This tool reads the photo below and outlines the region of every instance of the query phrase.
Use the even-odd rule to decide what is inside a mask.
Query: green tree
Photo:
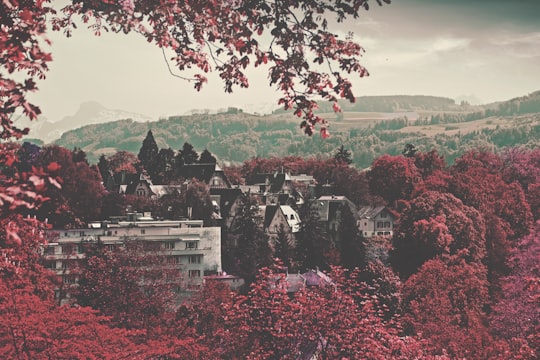
[[[180,167],[185,164],[193,164],[197,162],[199,158],[199,154],[195,151],[193,145],[187,142],[185,142],[182,148],[182,149],[179,150],[176,158],[176,162],[177,168]]]
[[[245,279],[246,284],[251,284],[255,279],[258,269],[271,264],[272,260],[271,251],[268,239],[262,229],[262,218],[256,201],[244,195],[241,199],[241,203],[237,210],[235,219],[232,224],[229,236],[232,236],[233,240],[236,244],[236,250],[237,268],[238,274]]]
[[[363,265],[365,253],[361,235],[358,228],[355,218],[349,207],[349,206],[344,205],[341,210],[341,217],[339,229],[340,237],[340,242],[339,246],[341,265],[346,268],[350,269],[359,268]]]
[[[209,163],[213,163],[213,164],[217,163],[217,159],[211,154],[209,150],[205,149],[204,149],[201,154],[200,156],[199,163],[203,164]]]
[[[328,254],[332,248],[329,237],[323,225],[320,221],[319,214],[316,208],[316,204],[306,203],[300,209],[300,218],[302,219],[299,232],[296,233],[296,260],[298,261],[300,270],[319,268],[324,269],[328,269],[331,262],[328,258]]]
[[[334,160],[335,159],[339,162],[350,164],[353,162],[351,153],[349,150],[345,149],[343,145],[341,145],[338,149],[334,156]]]
[[[160,149],[157,158],[156,171],[156,175],[154,181],[159,184],[167,184],[172,182],[174,178],[175,156],[175,152],[170,148],[165,149]]]
[[[143,167],[148,173],[148,174],[153,181],[156,177],[157,173],[158,147],[151,130],[149,130],[146,137],[143,141],[142,146],[138,154],[138,158],[141,163]]]
[[[292,234],[286,229],[284,224],[280,224],[280,227],[278,228],[277,235],[274,245],[274,257],[278,258],[282,261],[284,266],[290,271],[292,270],[292,261],[294,253],[294,246],[293,241]]]

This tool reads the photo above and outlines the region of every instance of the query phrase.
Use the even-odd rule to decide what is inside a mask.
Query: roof
[[[278,205],[267,205],[265,206],[259,206],[259,209],[263,218],[263,227],[265,228],[269,227],[278,209]]]
[[[287,221],[292,232],[295,233],[299,231],[300,229],[300,222],[301,222],[297,212],[290,206],[286,205],[281,205],[280,207],[287,220]]]
[[[386,208],[385,206],[379,206],[375,207],[371,206],[363,206],[358,210],[357,214],[359,219],[369,219],[374,218]]]
[[[338,196],[332,195],[330,196],[322,196],[315,200],[315,202],[318,212],[320,221],[328,221],[335,216],[336,212],[341,206],[346,205],[348,206],[353,215],[358,213],[357,209],[353,202],[349,200],[346,196]]]
[[[183,178],[188,179],[195,178],[208,184],[216,173],[220,173],[225,181],[225,182],[229,188],[229,184],[221,168],[217,164],[213,163],[205,163],[201,164],[199,163],[197,164],[184,164],[180,169],[180,174]]]
[[[169,195],[177,193],[181,193],[181,189],[182,185],[150,185],[149,187],[152,192],[159,198],[165,195]]]
[[[322,272],[318,269],[314,270],[312,269],[301,275],[306,279],[306,285],[309,286],[330,285],[334,283],[333,282],[329,276]]]

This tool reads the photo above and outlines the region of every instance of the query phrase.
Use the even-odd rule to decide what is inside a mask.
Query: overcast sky
[[[487,103],[524,95],[540,89],[540,0],[393,0],[392,4],[379,7],[373,0],[370,11],[363,13],[361,18],[340,25],[339,32],[354,32],[354,39],[367,49],[362,61],[370,73],[369,78],[353,79],[355,95],[432,95],[461,99],[467,96],[472,102]],[[217,77],[209,76],[209,82],[201,92],[196,92],[192,85],[170,75],[160,49],[147,43],[142,37],[135,34],[131,36],[111,34],[94,37],[91,31],[80,27],[69,40],[59,33],[51,33],[53,62],[46,80],[39,83],[40,89],[32,98],[42,109],[43,115],[53,122],[75,113],[82,102],[96,101],[108,108],[142,113],[156,120],[160,117],[187,113],[192,109],[214,109],[236,106],[251,111],[262,111],[276,108],[275,101],[280,94],[268,86],[267,73],[261,70],[250,71],[250,90],[239,89],[232,95],[223,92],[223,85]]]

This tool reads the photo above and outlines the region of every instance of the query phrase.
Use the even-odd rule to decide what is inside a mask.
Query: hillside
[[[352,151],[355,165],[362,168],[370,165],[373,159],[382,154],[399,154],[406,143],[413,143],[422,150],[436,149],[450,161],[468,149],[477,147],[500,148],[519,145],[534,147],[540,146],[540,91],[529,95],[500,103],[481,106],[457,105],[450,99],[430,97],[371,97],[373,102],[363,101],[365,110],[360,112],[355,105],[340,114],[321,112],[331,123],[331,138],[323,140],[318,136],[306,137],[298,127],[299,119],[287,113],[277,112],[271,115],[259,116],[243,113],[202,114],[172,117],[153,122],[138,122],[126,120],[90,125],[64,133],[55,143],[68,148],[79,147],[86,151],[90,160],[95,162],[101,154],[111,154],[120,149],[137,153],[147,132],[151,128],[159,147],[177,150],[187,141],[199,152],[206,148],[221,161],[241,162],[255,156],[282,156],[292,154],[303,156],[331,156],[341,144]],[[387,106],[393,111],[379,111]],[[326,111],[323,105],[320,111]]]

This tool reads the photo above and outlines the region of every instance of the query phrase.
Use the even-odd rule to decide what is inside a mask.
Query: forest
[[[451,99],[413,96],[359,97],[354,104],[360,109],[340,103],[344,111],[336,115],[325,110],[325,103],[321,103],[321,115],[330,120],[329,128],[331,136],[326,138],[302,136],[296,117],[279,112],[272,115],[260,116],[244,113],[197,114],[186,116],[174,116],[154,122],[140,123],[128,119],[104,124],[90,125],[64,133],[55,143],[70,149],[78,147],[84,150],[92,164],[103,154],[110,155],[120,150],[136,153],[148,130],[152,130],[157,143],[162,148],[179,149],[185,141],[200,149],[208,149],[222,162],[240,164],[254,157],[266,157],[270,154],[283,157],[292,154],[305,157],[317,156],[327,159],[341,144],[352,152],[354,165],[358,168],[368,168],[375,158],[384,154],[398,155],[407,143],[412,143],[424,152],[436,148],[449,164],[469,150],[477,149],[498,150],[519,145],[532,149],[539,146],[540,132],[540,119],[539,115],[540,94],[537,92],[501,103],[481,106],[457,105]],[[407,118],[412,114],[417,118]]]

